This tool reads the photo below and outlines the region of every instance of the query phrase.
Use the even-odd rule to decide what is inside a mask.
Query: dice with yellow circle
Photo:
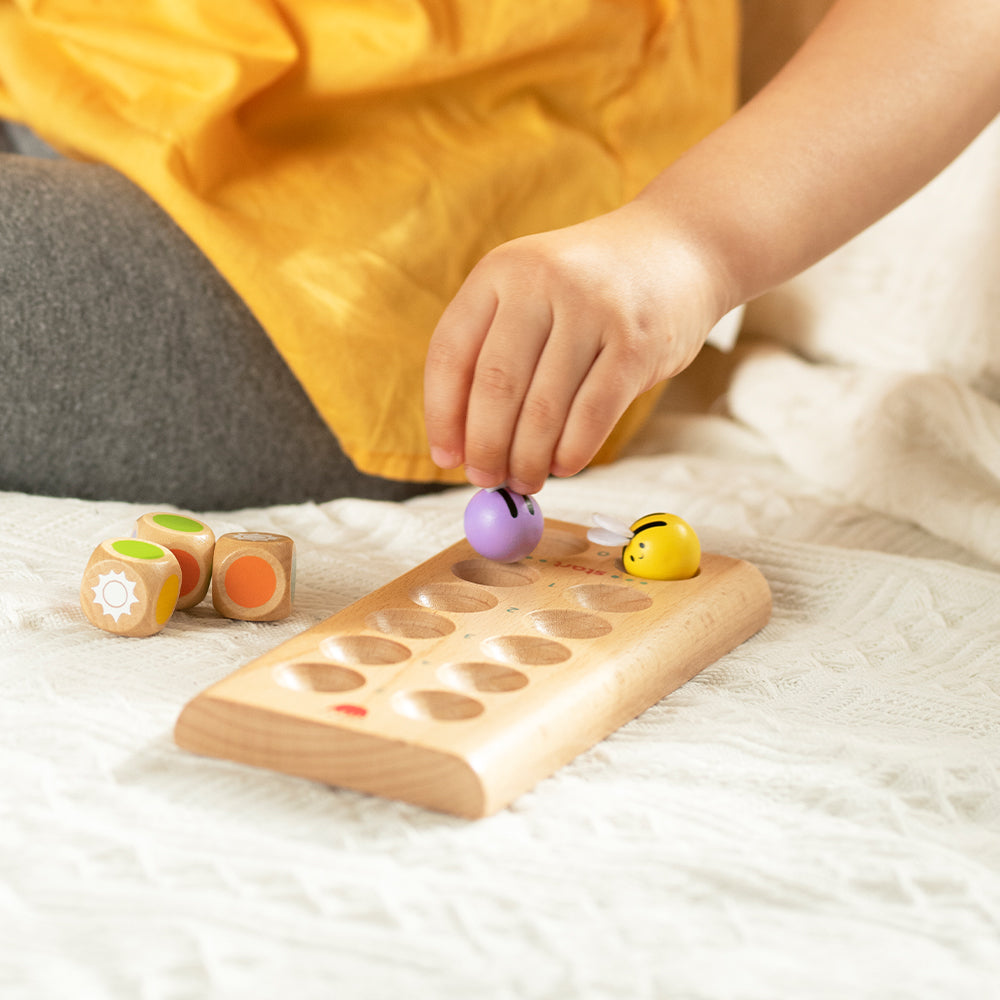
[[[216,541],[213,565],[212,591],[214,608],[224,617],[252,621],[272,621],[284,618],[291,612],[295,583],[295,553],[293,540],[289,536],[265,532],[234,532],[220,536]]]
[[[94,550],[84,571],[80,593],[81,607],[88,620],[97,627],[114,634],[137,637],[149,636],[159,632],[170,618],[176,606],[182,578],[181,568],[175,556],[163,546],[138,538],[117,538],[104,541]]]
[[[181,583],[177,606],[177,610],[184,610],[199,604],[207,593],[211,577],[215,542],[214,532],[207,524],[194,518],[178,514],[165,512],[152,512],[141,515],[136,524],[136,533],[138,538],[153,542],[169,549],[178,561],[181,569]]]

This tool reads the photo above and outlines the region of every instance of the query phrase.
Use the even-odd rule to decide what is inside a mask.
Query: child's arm
[[[634,200],[620,209],[576,226],[515,240],[492,251],[476,266],[440,320],[427,354],[426,421],[433,457],[442,468],[464,464],[469,481],[478,487],[508,483],[516,492],[536,492],[548,474],[573,475],[591,459],[628,404],[642,391],[686,368],[699,351],[711,326],[726,312],[811,265],[902,202],[938,173],[1000,110],[1000,0],[839,0],[789,64],[746,107],[666,170]]]

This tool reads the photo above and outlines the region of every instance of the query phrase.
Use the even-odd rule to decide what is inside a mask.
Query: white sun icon
[[[136,583],[128,579],[124,572],[113,571],[99,576],[97,585],[92,588],[94,592],[94,603],[100,605],[104,614],[110,615],[116,623],[122,615],[129,614],[132,604],[138,603],[139,599],[135,593]]]

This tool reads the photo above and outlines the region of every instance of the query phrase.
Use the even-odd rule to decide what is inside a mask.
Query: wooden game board
[[[684,581],[644,581],[624,574],[618,554],[588,542],[585,527],[548,520],[542,539],[532,555],[514,564],[501,564],[480,558],[465,539],[245,666],[191,700],[178,719],[174,738],[184,748],[473,818],[491,814],[659,700],[760,629],[770,617],[770,591],[761,573],[747,562],[706,552],[698,576]]]

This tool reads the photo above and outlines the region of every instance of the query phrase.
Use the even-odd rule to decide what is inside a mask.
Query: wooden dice
[[[207,594],[212,572],[215,536],[211,528],[202,521],[187,516],[165,512],[155,512],[142,515],[136,523],[136,537],[156,543],[169,549],[178,561],[182,575],[177,610],[184,610],[199,604]]]
[[[160,631],[174,612],[181,586],[182,572],[177,559],[166,547],[136,537],[104,540],[93,552],[84,571],[80,594],[82,611],[91,623],[113,634],[138,637],[152,635]]]
[[[209,526],[196,518],[165,512],[153,512],[142,515],[136,522],[135,538],[110,538],[95,549],[85,569],[80,594],[82,611],[91,623],[115,635],[148,636],[160,631],[176,609],[190,609],[203,600],[213,580],[213,606],[223,617],[252,621],[273,621],[289,615],[294,594],[295,556],[293,539],[279,534],[259,532],[234,532],[217,539]]]
[[[290,613],[294,594],[295,556],[293,540],[285,535],[260,532],[235,532],[220,536],[216,541],[212,580],[213,606],[224,617],[252,621],[274,621],[285,617]]]

